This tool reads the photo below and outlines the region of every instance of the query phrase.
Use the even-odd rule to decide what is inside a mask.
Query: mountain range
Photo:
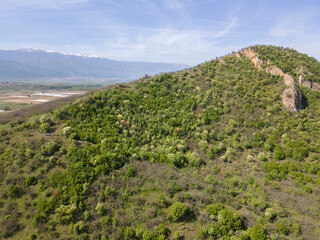
[[[95,56],[94,57],[60,53],[31,49],[20,49],[18,50],[0,50],[0,80],[5,81],[46,81],[54,79],[56,80],[68,78],[80,79],[85,78],[100,79],[133,80],[141,77],[145,75],[152,75],[164,72],[170,72],[184,69],[188,67],[187,65],[177,64],[139,62],[117,61]]]

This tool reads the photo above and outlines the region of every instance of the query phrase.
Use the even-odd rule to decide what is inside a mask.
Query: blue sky
[[[101,56],[117,60],[181,63],[193,65],[215,58],[254,44],[270,44],[294,48],[320,60],[320,1],[316,0],[187,0],[0,0],[0,49],[34,48],[62,52]]]

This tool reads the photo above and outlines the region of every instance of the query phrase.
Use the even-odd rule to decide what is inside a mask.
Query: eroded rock
[[[251,48],[247,48],[247,49],[242,50],[242,53],[251,60],[252,63],[254,64],[255,68],[259,70],[263,68],[263,64],[264,64],[262,60],[258,58],[258,55],[254,52],[253,52]]]
[[[281,76],[285,76],[284,72],[279,68],[275,66],[270,66],[266,68],[266,72],[271,74],[274,75]]]
[[[297,113],[303,108],[302,101],[302,94],[297,83],[296,83],[294,79],[291,75],[287,74],[284,73],[279,67],[273,66],[269,66],[264,70],[268,73],[272,75],[281,76],[284,78],[284,83],[288,86],[284,91],[282,94],[282,101],[284,105],[287,110],[293,113]],[[258,56],[251,48],[247,48],[247,49],[242,50],[242,53],[251,60],[257,70],[259,70],[263,69],[264,62],[258,58]],[[268,65],[272,63],[268,59],[267,63]],[[319,84],[319,88],[320,90],[320,86]]]
[[[312,89],[315,90],[319,91],[320,89],[320,84],[307,80],[306,81],[303,75],[299,75],[298,81],[301,86],[307,87]]]
[[[292,85],[287,87],[283,92],[282,97],[282,101],[286,109],[293,113],[297,113],[303,108],[302,101],[302,94],[300,90],[296,84]]]

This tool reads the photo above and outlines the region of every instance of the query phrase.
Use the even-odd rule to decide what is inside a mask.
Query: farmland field
[[[1,115],[17,110],[26,108],[27,107],[47,103],[60,98],[67,98],[71,96],[80,96],[84,94],[88,91],[96,89],[102,87],[102,85],[74,85],[70,86],[66,85],[38,85],[18,83],[2,83],[0,86],[0,113]]]

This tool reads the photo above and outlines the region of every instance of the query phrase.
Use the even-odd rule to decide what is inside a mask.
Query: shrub
[[[188,210],[184,203],[177,201],[178,202],[174,202],[170,207],[171,216],[173,217],[173,221],[178,222],[176,221],[180,221],[187,217],[188,213]]]
[[[43,123],[39,126],[39,130],[43,133],[48,133],[50,130],[50,124],[48,123]]]
[[[277,215],[273,208],[270,208],[270,207],[266,209],[265,212],[265,217],[270,221],[274,220],[275,219]]]
[[[226,209],[222,209],[218,214],[218,220],[219,224],[227,228],[228,229],[235,231],[244,229],[244,222],[241,216]]]
[[[105,197],[111,196],[115,195],[117,191],[116,188],[115,188],[112,186],[106,186],[104,192]]]
[[[208,142],[205,140],[200,140],[199,145],[200,149],[204,151],[206,150],[208,146]]]
[[[35,154],[35,152],[34,151],[30,149],[26,149],[25,154],[26,157],[28,158],[32,158]]]
[[[176,240],[180,240],[180,233],[179,232],[175,232],[173,235],[173,238],[171,239]]]
[[[194,167],[198,167],[200,166],[202,162],[198,153],[194,152],[190,152],[190,151],[186,153],[186,157],[188,161],[189,165],[190,165]]]
[[[253,162],[254,160],[253,156],[252,155],[248,155],[247,158],[248,163],[249,162]]]
[[[132,169],[134,168],[130,166],[127,168],[126,175],[128,177],[135,177],[137,173],[136,170]]]
[[[281,148],[278,144],[275,148],[273,155],[273,158],[276,160],[283,160],[285,158],[285,154],[282,148]]]
[[[7,191],[7,193],[8,197],[13,199],[21,197],[23,194],[23,190],[20,186],[16,185],[10,185]]]
[[[257,225],[252,226],[248,231],[250,235],[250,239],[253,240],[268,240],[270,239],[268,235],[265,227],[264,226],[260,224],[255,224]]]
[[[177,154],[169,153],[167,156],[170,163],[174,166],[178,168],[184,167],[186,164],[186,160],[185,155],[180,152],[175,153]]]
[[[57,218],[62,224],[66,224],[71,222],[73,219],[76,208],[77,208],[76,205],[62,205],[55,210],[55,211],[57,214]]]
[[[222,211],[220,210],[225,209],[224,205],[220,203],[216,203],[218,204],[213,204],[207,205],[206,210],[210,215],[218,215],[219,211]]]
[[[267,150],[271,151],[273,150],[275,146],[276,139],[277,138],[273,135],[269,137],[264,144],[264,148]]]
[[[44,213],[39,212],[35,214],[32,222],[32,226],[37,226],[38,224],[46,222],[46,218]]]
[[[107,209],[104,204],[100,203],[101,202],[98,202],[95,208],[96,212],[97,210],[98,215],[102,216],[106,213]]]
[[[68,127],[64,127],[62,131],[63,136],[67,136],[66,137],[70,136],[72,132],[72,129],[69,125]]]
[[[77,222],[77,223],[73,225],[73,229],[75,233],[79,234],[85,231],[86,227],[86,226],[83,221],[81,221]]]
[[[41,124],[46,123],[50,123],[50,118],[46,115],[42,115],[39,120],[40,120],[40,122]]]
[[[47,143],[49,144],[43,145],[41,147],[41,151],[44,156],[50,156],[54,154],[55,152],[59,151],[60,147],[60,146],[57,142],[53,141],[51,142]]]
[[[27,177],[27,178],[25,182],[25,185],[28,186],[34,185],[37,184],[38,181],[36,177],[32,176],[31,176]]]
[[[84,216],[84,220],[86,221],[90,218],[90,214],[88,210],[86,210],[86,212],[85,210],[83,214]]]
[[[258,160],[261,161],[266,161],[266,158],[264,153],[262,152],[261,151],[258,155]]]
[[[155,229],[158,235],[159,235],[159,240],[161,236],[162,238],[160,239],[165,239],[169,237],[171,233],[171,232],[168,227],[167,227],[162,223],[158,225]]]
[[[280,219],[277,224],[277,228],[278,232],[282,234],[287,235],[289,234],[289,230],[287,226],[286,226],[284,221],[281,219]]]

